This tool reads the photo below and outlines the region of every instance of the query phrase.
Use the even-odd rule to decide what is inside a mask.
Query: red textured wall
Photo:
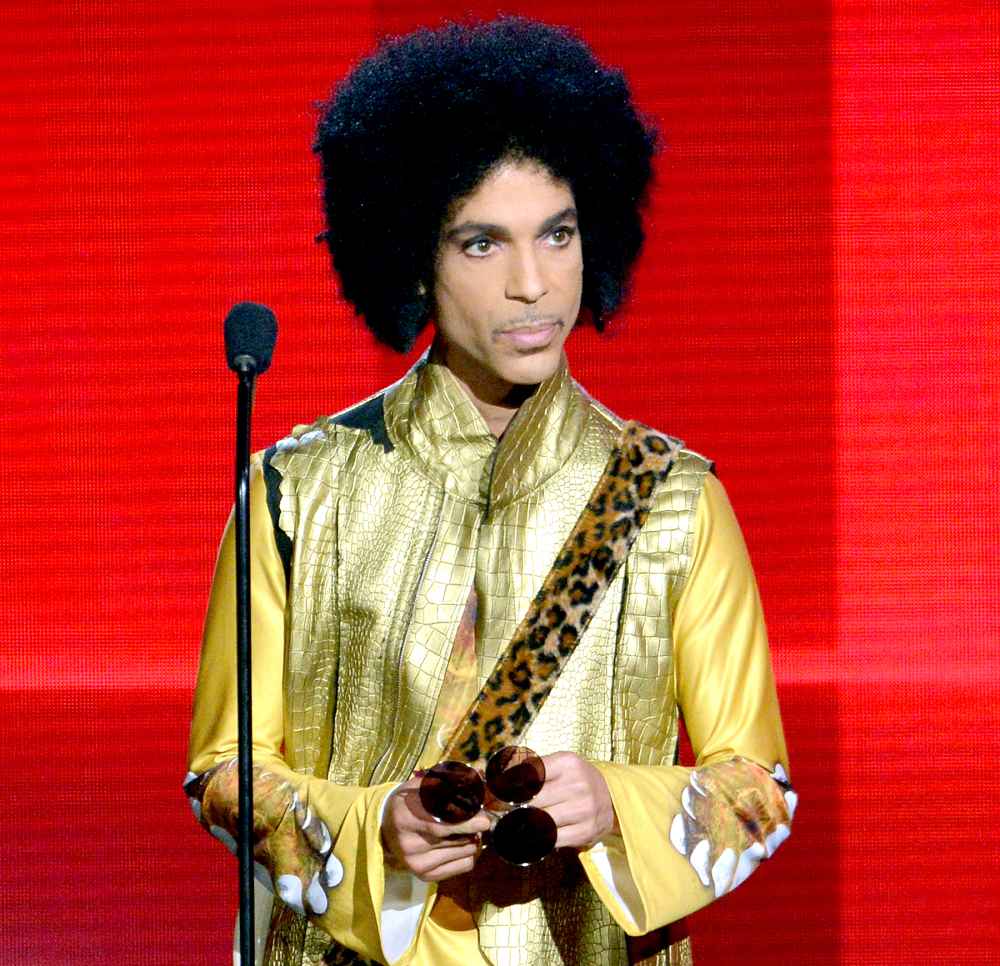
[[[598,3],[507,3],[504,8],[579,27],[604,58],[622,65],[665,136],[645,251],[628,308],[608,338],[581,331],[569,345],[575,375],[610,407],[670,431],[716,460],[747,533],[764,597],[801,810],[792,840],[742,888],[691,920],[699,963],[1000,963],[999,833],[1000,657],[998,242],[998,13],[992,2],[874,3],[753,0]],[[232,302],[249,296],[274,306],[282,328],[274,366],[257,393],[256,446],[390,382],[408,363],[375,346],[335,295],[324,252],[311,241],[321,227],[311,141],[315,103],[379,35],[490,7],[481,3],[78,2],[6,4],[3,13],[0,280],[7,322],[0,362],[0,451],[7,479],[6,616],[0,651],[0,723],[7,792],[0,799],[4,963],[225,964],[235,904],[235,863],[196,827],[179,790],[202,611],[218,533],[228,511],[233,381],[222,362],[221,321]]]

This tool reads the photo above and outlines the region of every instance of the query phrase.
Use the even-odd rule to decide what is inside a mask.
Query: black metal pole
[[[252,369],[238,372],[235,510],[237,604],[238,766],[239,800],[238,825],[240,956],[241,966],[253,966],[255,961],[254,918],[252,749],[251,676],[249,480],[250,429],[255,373]]]

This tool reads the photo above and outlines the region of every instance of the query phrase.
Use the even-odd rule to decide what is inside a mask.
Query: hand
[[[403,784],[392,793],[384,811],[381,834],[386,864],[391,868],[409,872],[425,882],[440,881],[471,871],[480,851],[480,835],[491,827],[489,814],[483,811],[464,823],[446,824],[437,821],[422,807],[418,792],[420,779],[415,777]]]
[[[610,834],[621,834],[608,787],[601,773],[587,760],[571,752],[560,752],[543,758],[546,770],[546,780],[542,790],[529,804],[546,809],[557,825],[556,848],[567,847],[587,849]]]

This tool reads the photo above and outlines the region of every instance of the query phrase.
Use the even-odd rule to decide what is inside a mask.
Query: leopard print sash
[[[444,757],[481,767],[495,750],[516,742],[541,709],[634,542],[649,513],[657,485],[667,477],[681,444],[635,421],[626,422],[603,473],[522,622],[444,752]]]

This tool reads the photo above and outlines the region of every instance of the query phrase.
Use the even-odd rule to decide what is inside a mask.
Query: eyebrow
[[[507,228],[499,224],[480,222],[466,221],[448,230],[445,234],[445,240],[450,241],[467,233],[496,235],[505,238],[510,236]],[[577,220],[578,216],[576,208],[570,206],[551,216],[544,221],[538,230],[538,236],[544,235],[562,222],[570,219]]]

